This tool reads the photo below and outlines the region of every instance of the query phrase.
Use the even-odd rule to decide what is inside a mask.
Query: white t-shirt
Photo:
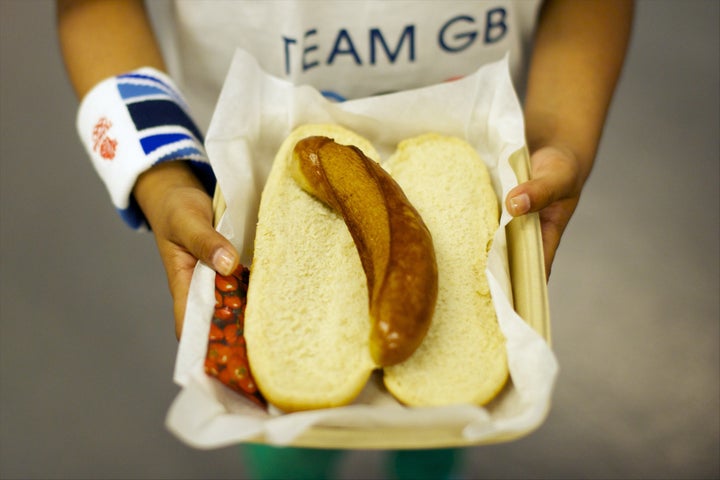
[[[297,84],[309,84],[323,92],[327,97],[339,100],[356,98],[443,82],[472,73],[484,63],[497,60],[509,52],[512,75],[520,90],[526,66],[527,51],[534,28],[540,0],[474,0],[470,1],[342,0],[331,1],[313,0],[218,0],[212,1],[174,0],[169,36],[165,36],[163,43],[171,73],[183,90],[201,128],[206,129],[235,50],[240,47],[252,54],[266,72]]]

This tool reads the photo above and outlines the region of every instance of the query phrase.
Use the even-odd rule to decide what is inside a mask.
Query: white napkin
[[[338,123],[368,138],[386,160],[400,140],[430,131],[465,138],[488,164],[499,200],[518,182],[508,160],[513,153],[525,146],[522,111],[510,78],[507,59],[481,67],[476,73],[455,82],[336,104],[325,99],[317,90],[307,86],[296,86],[265,73],[250,55],[240,50],[235,55],[207,135],[206,148],[228,206],[218,229],[241,251],[243,264],[250,265],[260,193],[279,145],[296,126],[308,123]],[[511,381],[498,398],[485,408],[465,405],[436,408],[406,408],[393,399],[374,376],[358,399],[348,407],[284,414],[272,409],[268,413],[206,376],[203,366],[214,299],[214,271],[199,263],[192,281],[184,327],[176,362],[175,381],[183,388],[168,411],[167,426],[180,439],[197,448],[215,448],[263,437],[266,442],[279,445],[291,444],[296,437],[315,425],[357,428],[397,426],[428,427],[446,426],[459,429],[470,444],[521,435],[537,428],[547,416],[558,368],[556,359],[546,342],[513,311],[504,226],[512,219],[504,207],[488,262],[487,274],[500,326],[506,338]]]

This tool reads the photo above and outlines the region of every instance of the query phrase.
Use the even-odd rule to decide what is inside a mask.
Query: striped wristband
[[[165,161],[178,160],[187,161],[210,195],[215,186],[215,179],[204,149],[202,135],[189,114],[188,107],[170,78],[161,72],[152,68],[147,67],[104,80],[94,87],[81,102],[77,119],[77,127],[82,141],[98,173],[108,189],[113,203],[125,222],[134,228],[147,228],[147,222],[131,192],[139,175],[154,165]]]

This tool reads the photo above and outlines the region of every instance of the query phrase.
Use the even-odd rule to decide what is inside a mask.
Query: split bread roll
[[[486,165],[470,145],[457,138],[426,134],[400,143],[397,151],[384,166],[396,180],[424,219],[432,234],[438,267],[438,297],[431,326],[422,344],[406,362],[384,369],[384,385],[398,400],[408,405],[423,406],[465,403],[483,405],[500,392],[508,378],[505,339],[500,331],[485,272],[487,258],[499,220],[499,206]]]
[[[245,333],[249,360],[256,383],[269,402],[285,411],[334,407],[351,403],[363,388],[374,369],[380,367],[371,354],[372,325],[368,295],[368,281],[355,244],[343,217],[303,190],[292,177],[292,155],[295,144],[309,136],[331,137],[337,144],[357,146],[369,159],[379,160],[370,142],[338,125],[306,125],[295,130],[281,146],[271,170],[261,199],[245,316]],[[429,330],[415,352],[404,362],[383,369],[386,388],[400,401],[409,405],[484,404],[500,391],[508,376],[504,339],[498,327],[484,271],[488,251],[498,223],[498,205],[486,167],[475,151],[461,140],[429,134],[402,142],[386,166],[424,221],[431,234],[437,265],[437,298]]]
[[[360,393],[375,367],[370,354],[369,342],[370,330],[368,296],[365,275],[352,238],[342,218],[298,186],[291,176],[291,163],[294,146],[301,139],[316,135],[330,136],[339,142],[357,146],[369,157],[377,159],[378,155],[370,143],[361,137],[345,129],[330,125],[306,125],[294,130],[280,147],[263,190],[260,203],[245,315],[245,334],[249,361],[256,384],[267,400],[281,410],[288,411],[327,408],[348,404]]]

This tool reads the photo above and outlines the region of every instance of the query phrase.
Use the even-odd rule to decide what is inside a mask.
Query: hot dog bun
[[[432,324],[422,344],[406,362],[384,369],[384,382],[388,390],[401,402],[415,406],[443,405],[460,403],[485,404],[502,389],[508,377],[505,340],[499,328],[485,273],[488,252],[494,235],[498,227],[499,209],[487,167],[472,147],[460,139],[432,134],[427,134],[401,142],[396,152],[384,166],[398,182],[421,215],[432,233],[438,267],[438,296]]]
[[[342,216],[302,189],[293,176],[292,152],[300,140],[315,136],[331,138],[338,144],[355,146],[375,162],[380,158],[367,140],[337,125],[306,125],[295,130],[280,147],[262,195],[245,312],[245,334],[251,370],[261,392],[269,402],[286,411],[334,407],[350,403],[359,394],[374,369],[381,365],[372,358],[368,279],[362,265],[356,244]],[[472,147],[458,139],[430,134],[401,142],[396,153],[383,167],[391,173],[430,231],[437,268],[437,299],[431,324],[421,344],[407,360],[384,369],[385,386],[400,401],[409,405],[484,404],[500,391],[508,377],[504,340],[497,323],[484,270],[492,238],[498,226],[498,202],[486,167]]]
[[[269,402],[285,411],[327,408],[350,403],[361,391],[375,367],[369,349],[370,325],[366,278],[353,240],[342,218],[315,198],[303,191],[291,176],[292,149],[299,140],[314,135],[330,136],[339,142],[357,146],[370,158],[379,158],[372,145],[361,137],[343,128],[331,125],[306,125],[294,130],[279,149],[261,197],[245,316],[245,334],[252,373],[259,388]]]

